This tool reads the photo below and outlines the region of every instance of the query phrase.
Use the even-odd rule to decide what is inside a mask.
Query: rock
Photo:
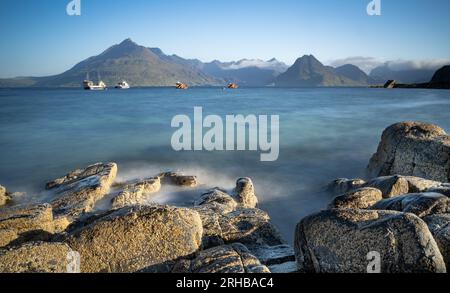
[[[265,266],[261,264],[259,260],[254,256],[250,252],[243,244],[237,243],[215,247],[206,250],[200,251],[195,259],[191,260],[184,260],[176,265],[173,272],[180,273],[217,273],[221,274],[228,273],[270,273],[269,269]]]
[[[239,204],[243,207],[246,208],[256,208],[258,203],[258,200],[256,195],[255,194],[254,186],[252,180],[249,178],[241,178],[237,180],[236,187],[234,191],[234,197]]]
[[[17,234],[21,234],[30,232],[35,231],[44,231],[50,233],[54,233],[54,226],[52,208],[49,204],[41,204],[43,205],[29,206],[20,206],[6,209],[2,209],[0,213],[0,229],[13,229]]]
[[[419,193],[415,194],[409,194],[388,199],[381,200],[370,208],[376,210],[392,210],[415,214],[417,216],[422,218],[429,215],[434,214],[440,214],[450,212],[450,199],[442,194],[434,193]]]
[[[433,192],[442,194],[448,197],[450,197],[450,184],[443,184],[442,186],[438,187],[434,187],[427,190],[427,192]]]
[[[199,213],[202,220],[204,232],[203,236],[205,244],[212,241],[213,244],[239,242],[245,244],[266,244],[270,246],[284,244],[284,242],[275,226],[270,221],[270,217],[264,212],[258,209],[239,209],[230,213],[222,214],[217,213],[208,209],[200,208],[195,208]]]
[[[112,202],[112,206],[114,209],[121,208],[127,206],[140,204],[144,204],[146,200],[146,195],[158,192],[161,188],[161,182],[159,177],[154,177],[156,178],[152,178],[134,183],[126,185],[123,190],[117,196],[113,198]]]
[[[114,182],[117,172],[117,165],[114,163],[103,164],[99,163],[80,170],[76,170],[63,177],[47,183],[47,189],[51,189],[55,191],[57,198],[51,204],[56,215],[61,216],[65,216],[71,222],[83,214],[92,210],[96,202],[109,193],[110,187]]]
[[[81,255],[81,272],[129,272],[148,271],[165,272],[170,270],[177,259],[187,257],[194,253],[200,248],[203,228],[201,220],[197,212],[192,210],[165,206],[132,206],[117,210],[95,218],[92,222],[87,222],[82,226],[69,229],[66,243]]]
[[[228,194],[224,191],[218,188],[215,188],[203,194],[199,199],[195,201],[194,205],[198,207],[202,207],[203,209],[207,209],[213,211],[217,213],[225,214],[233,211],[237,208],[237,204],[235,200]]]
[[[4,247],[8,245],[19,237],[14,229],[0,229],[0,248]]]
[[[36,242],[34,243],[29,243],[7,250],[0,250],[0,273],[67,273],[67,268],[69,264],[68,254],[73,251],[66,244],[60,243],[54,243]]]
[[[378,211],[343,209],[335,209],[321,212],[305,218],[297,225],[295,239],[295,249],[297,261],[300,271],[305,272],[330,273],[366,273],[369,265],[368,254],[372,252],[378,252],[381,257],[380,267],[382,273],[393,273],[446,272],[445,264],[438,247],[426,224],[415,215],[388,211]]]
[[[263,245],[254,245],[248,244],[247,247],[252,254],[259,259],[261,263],[267,266],[280,265],[289,262],[295,262],[295,254],[293,248],[290,246],[285,244],[273,246]]]
[[[336,197],[329,206],[330,209],[337,208],[341,208],[364,209],[368,208],[383,199],[382,193],[379,189],[367,187],[361,188],[351,192],[349,192],[343,195]]]
[[[384,132],[377,151],[371,159],[367,169],[369,176],[373,177],[393,175],[415,176],[427,179],[443,182],[450,182],[450,138],[443,129],[435,125],[418,122],[401,122],[393,125],[387,128]]]
[[[442,254],[448,270],[450,269],[450,214],[449,213],[445,214],[441,214],[428,216],[423,219],[428,225],[429,228],[435,239]]]
[[[371,180],[364,185],[364,187],[370,187],[379,189],[382,192],[383,198],[390,198],[395,196],[407,194],[409,191],[409,184],[407,180],[403,177],[399,176],[385,176],[383,177],[379,177]]]
[[[0,207],[6,205],[11,199],[10,195],[7,193],[6,188],[0,185]]]
[[[277,274],[284,273],[282,274],[291,273],[296,273],[298,272],[297,263],[294,261],[290,262],[279,264],[269,266],[270,273]]]
[[[161,173],[158,177],[162,180],[160,181],[164,184],[174,185],[184,187],[195,187],[199,185],[199,184],[198,180],[196,176],[188,176],[173,172],[167,172],[165,173]]]
[[[409,189],[408,193],[418,193],[425,192],[432,188],[438,187],[442,185],[442,183],[437,181],[429,180],[418,177],[412,176],[401,176],[404,178],[408,181]]]
[[[329,191],[336,195],[341,195],[349,192],[362,187],[366,182],[364,180],[360,179],[353,179],[339,178],[330,183],[328,186]]]

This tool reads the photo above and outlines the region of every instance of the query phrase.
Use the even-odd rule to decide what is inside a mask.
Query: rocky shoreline
[[[445,273],[450,264],[450,138],[439,126],[416,122],[403,122],[391,126],[384,131],[378,150],[369,162],[367,179],[337,179],[330,183],[328,190],[336,196],[326,209],[300,220],[295,230],[295,238],[293,247],[284,241],[267,213],[258,208],[258,200],[251,178],[238,178],[235,189],[229,192],[218,187],[202,193],[191,207],[178,207],[148,203],[148,197],[159,192],[164,185],[174,185],[184,189],[193,189],[199,185],[197,177],[170,172],[128,182],[115,182],[119,167],[114,163],[100,163],[80,169],[47,183],[46,189],[54,194],[54,200],[44,204],[20,206],[13,203],[15,195],[0,186],[0,272],[68,272],[68,255],[75,253],[80,254],[80,271],[84,273],[107,272],[212,273],[282,273],[297,272],[314,273],[367,272],[370,260],[367,256],[374,252],[380,256],[380,271],[384,273],[427,272]],[[99,211],[94,208],[105,198],[111,198],[108,209]]]

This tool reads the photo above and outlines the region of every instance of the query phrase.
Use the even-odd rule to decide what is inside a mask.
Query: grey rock
[[[85,213],[92,211],[96,202],[109,193],[110,188],[114,181],[117,173],[117,165],[114,163],[103,164],[99,163],[83,169],[76,170],[63,177],[47,183],[47,189],[53,190],[57,198],[51,202],[54,212],[58,216],[63,216],[72,221],[78,218]]]
[[[81,272],[136,272],[140,271],[157,272],[170,271],[176,260],[190,256],[200,248],[203,228],[201,220],[197,212],[192,210],[165,206],[131,206],[111,212],[86,222],[82,225],[68,231],[69,235],[65,241],[81,255]]]
[[[366,187],[365,188],[361,188],[354,191],[349,192],[343,195],[336,197],[329,206],[329,208],[345,208],[362,209],[366,209],[383,199],[382,193],[379,189]]]
[[[208,209],[217,213],[224,214],[234,211],[237,207],[236,201],[228,194],[224,191],[218,188],[215,188],[201,195],[199,199],[195,201],[194,205],[203,209]]]
[[[435,239],[442,254],[447,267],[447,272],[450,268],[450,214],[449,213],[445,214],[440,214],[428,216],[423,219],[428,225],[429,228]]]
[[[256,208],[258,204],[258,199],[256,195],[255,196],[255,191],[253,183],[251,179],[249,178],[239,178],[236,183],[236,187],[234,191],[234,197],[236,200],[242,207],[247,208]]]
[[[411,176],[401,176],[404,178],[408,181],[409,188],[409,192],[407,193],[418,193],[425,192],[433,188],[439,187],[443,184],[442,183],[437,181],[425,179],[419,177]]]
[[[228,273],[270,273],[269,269],[265,266],[261,264],[259,260],[254,256],[250,252],[243,244],[237,243],[232,243],[234,244],[220,246],[201,251],[198,253],[197,257],[192,260],[184,260],[176,265],[173,271],[177,273],[221,273],[219,274]]]
[[[72,251],[68,245],[61,243],[34,242],[22,245],[22,246],[4,250],[0,250],[0,273],[66,273],[69,264],[68,255]]]
[[[415,176],[427,179],[443,182],[450,182],[450,138],[443,129],[436,125],[418,122],[401,122],[393,125],[387,128],[384,132],[377,151],[371,159],[367,170],[370,177],[386,176],[395,174],[409,176]]]
[[[369,265],[368,254],[375,251],[381,255],[381,273],[438,272],[442,273],[446,272],[445,263],[437,245],[426,224],[418,217],[412,214],[387,211],[378,211],[343,209],[335,209],[321,212],[305,218],[297,225],[295,237],[295,251],[299,270],[303,272],[332,273],[366,273]]]
[[[295,262],[295,254],[293,248],[289,245],[285,244],[273,246],[263,245],[254,245],[248,244],[246,245],[250,252],[260,260],[262,264],[269,266],[278,265],[289,262]]]
[[[127,206],[142,204],[144,204],[147,198],[146,196],[158,192],[161,188],[161,182],[159,177],[155,177],[133,183],[128,184],[124,186],[123,190],[119,192],[119,194],[112,199],[112,205],[113,209],[121,208]]]
[[[370,187],[379,189],[382,192],[383,198],[390,198],[395,196],[407,194],[409,191],[409,183],[404,177],[400,176],[382,176],[384,177],[379,177],[371,180],[365,184],[364,183],[364,187]]]
[[[341,195],[349,192],[362,187],[366,182],[362,179],[354,179],[340,178],[331,182],[328,186],[328,190],[335,195]]]
[[[195,187],[199,185],[199,184],[198,180],[196,176],[190,176],[181,174],[174,172],[165,172],[167,173],[162,173],[158,176],[161,180],[162,184],[166,184],[184,187]]]
[[[409,194],[388,199],[380,201],[370,208],[376,210],[392,210],[399,211],[407,213],[412,213],[422,218],[429,215],[434,214],[440,214],[450,212],[450,199],[442,194],[434,193],[419,193],[415,194]]]

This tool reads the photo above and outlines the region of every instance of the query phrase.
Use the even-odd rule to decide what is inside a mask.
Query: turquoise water
[[[185,91],[156,88],[122,91],[88,92],[80,90],[48,89],[0,89],[0,183],[11,190],[28,192],[27,200],[38,200],[45,181],[65,174],[72,169],[100,161],[116,161],[120,168],[119,179],[148,176],[163,170],[176,169],[199,175],[202,181],[232,189],[236,179],[243,176],[253,177],[263,209],[267,210],[286,238],[291,241],[295,224],[304,216],[325,207],[332,196],[323,192],[325,184],[338,177],[362,177],[371,154],[375,151],[383,129],[397,121],[414,120],[435,123],[450,131],[450,91],[431,90],[337,89],[298,89],[250,88],[231,91],[213,88],[196,88]],[[174,152],[169,144],[173,132],[170,123],[173,116],[179,114],[193,115],[193,106],[203,106],[205,115],[212,114],[223,116],[227,114],[267,114],[280,116],[280,156],[277,162],[260,162],[258,152]],[[158,197],[160,201],[171,203],[189,202],[198,194],[166,194]]]

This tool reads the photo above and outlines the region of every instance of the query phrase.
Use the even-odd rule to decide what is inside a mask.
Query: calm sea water
[[[25,201],[44,201],[41,192],[46,181],[65,174],[70,170],[100,161],[114,161],[120,165],[119,180],[153,175],[161,171],[175,169],[198,175],[203,183],[232,189],[237,178],[244,176],[253,178],[262,208],[268,212],[287,240],[292,241],[295,224],[306,215],[326,207],[332,196],[323,191],[326,184],[337,177],[362,177],[369,158],[376,149],[383,129],[397,121],[414,120],[435,123],[450,131],[450,91],[430,90],[338,89],[278,89],[270,88],[240,89],[232,91],[213,88],[198,88],[181,91],[156,89],[133,89],[126,91],[110,90],[103,92],[88,92],[80,90],[44,89],[0,89],[0,182],[11,190],[28,192]],[[203,106],[205,115],[248,114],[271,114],[280,116],[280,156],[277,162],[260,162],[258,152],[174,152],[169,143],[174,130],[170,126],[172,116],[179,114],[193,115],[193,106]],[[167,190],[153,200],[175,204],[189,204],[198,192],[177,192]]]

